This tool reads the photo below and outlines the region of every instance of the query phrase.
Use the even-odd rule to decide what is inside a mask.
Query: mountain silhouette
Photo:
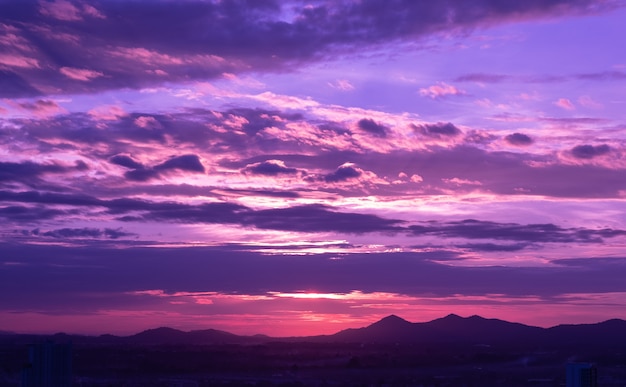
[[[228,332],[212,329],[198,330],[187,332],[167,327],[162,327],[154,329],[150,329],[128,337],[124,341],[136,344],[152,344],[156,345],[169,344],[200,345],[205,344],[228,343],[237,343],[246,341],[246,336],[239,336]]]
[[[594,324],[572,324],[543,328],[495,319],[489,319],[478,316],[463,317],[453,314],[427,322],[413,323],[392,314],[366,327],[346,329],[331,335],[295,337],[271,337],[264,335],[242,336],[215,329],[197,330],[187,332],[167,327],[146,330],[131,336],[116,336],[107,334],[98,336],[91,336],[60,334],[44,336],[73,341],[77,343],[151,345],[199,345],[222,344],[248,344],[270,342],[359,343],[442,344],[477,345],[509,345],[562,348],[569,347],[626,347],[626,320],[614,319]],[[1,332],[0,339],[13,338],[20,340],[31,340],[42,335],[23,335]]]
[[[473,316],[465,318],[452,314],[445,317],[423,323],[411,323],[394,315],[389,316],[375,323],[361,329],[347,329],[327,338],[341,342],[362,342],[437,343],[452,343],[489,344],[527,340],[539,336],[545,329],[496,319],[486,319],[479,316]]]

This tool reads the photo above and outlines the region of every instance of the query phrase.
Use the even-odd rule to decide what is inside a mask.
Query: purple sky
[[[27,332],[129,333],[164,325],[186,330],[216,328],[242,334],[309,335],[362,326],[393,312],[412,321],[425,321],[451,313],[481,315],[542,326],[626,318],[626,55],[626,0],[381,0],[309,1],[247,0],[55,1],[8,0],[0,5],[0,329]]]

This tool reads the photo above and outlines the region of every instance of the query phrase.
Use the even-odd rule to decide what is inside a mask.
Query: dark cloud
[[[41,164],[28,161],[24,161],[22,162],[0,162],[0,183],[5,182],[13,181],[25,183],[32,183],[37,181],[46,174],[61,174],[76,171],[83,171],[88,168],[85,163],[81,161],[77,161],[74,166],[66,166],[55,163]]]
[[[457,245],[457,247],[467,249],[474,251],[485,252],[510,252],[523,250],[530,245],[527,243],[505,244],[483,243],[470,243],[466,244]]]
[[[522,133],[513,133],[504,137],[505,141],[512,145],[519,146],[525,146],[529,145],[533,143],[533,139],[527,135],[526,135]]]
[[[557,265],[541,267],[458,267],[438,263],[452,260],[460,256],[454,252],[442,251],[366,254],[349,254],[285,255],[235,250],[226,246],[173,248],[137,247],[130,245],[123,249],[105,244],[98,246],[23,245],[0,243],[0,289],[12,297],[0,297],[0,308],[15,310],[40,310],[49,311],[81,305],[85,308],[102,308],[101,298],[114,294],[159,289],[168,293],[183,292],[215,292],[245,294],[265,294],[269,291],[290,293],[312,288],[321,293],[382,292],[419,296],[427,294],[436,296],[501,294],[507,296],[552,297],[575,293],[626,292],[626,266],[623,259],[590,259],[556,261]],[[97,295],[99,302],[90,302],[89,295]],[[118,300],[117,309],[124,305],[129,300]],[[20,262],[20,265],[1,265],[5,262]],[[81,303],[75,299],[79,296],[88,297]],[[37,286],[33,286],[32,279],[37,278]],[[75,264],[80,256],[80,265]]]
[[[0,207],[0,216],[10,221],[23,222],[32,222],[70,215],[74,211],[69,211],[49,208],[41,207],[30,207],[14,205],[12,206]]]
[[[379,232],[400,231],[402,221],[382,218],[375,215],[338,212],[329,207],[321,205],[305,205],[286,208],[254,211],[244,216],[243,225],[249,224],[259,228],[308,232],[322,232],[333,231],[343,233],[352,233],[359,234],[373,232]]]
[[[391,7],[387,1],[375,0],[364,2],[317,2],[310,6],[290,4],[289,19],[285,18],[286,4],[275,1],[227,1],[215,2],[193,1],[175,2],[169,1],[131,2],[104,1],[94,3],[92,13],[76,3],[76,13],[62,14],[55,3],[26,0],[0,2],[0,23],[16,30],[15,37],[25,40],[24,49],[4,45],[0,49],[16,57],[15,62],[21,64],[5,71],[8,77],[0,77],[5,85],[0,90],[3,97],[27,96],[37,92],[35,84],[44,89],[73,93],[124,87],[138,88],[167,82],[218,77],[225,72],[234,73],[242,71],[279,71],[300,63],[317,60],[340,50],[344,52],[391,41],[419,39],[443,31],[466,30],[519,18],[592,12],[602,9],[602,2],[590,0],[530,0],[521,2],[512,0],[488,1],[470,4],[460,0],[443,2],[396,0]],[[162,28],[165,23],[179,28]]]
[[[338,152],[319,156],[320,162],[341,158],[350,160],[365,170],[371,171],[380,176],[396,176],[402,172],[409,176],[416,174],[422,177],[421,191],[425,194],[446,194],[445,179],[455,178],[467,181],[480,182],[479,190],[506,195],[523,193],[531,195],[578,198],[619,198],[622,191],[626,190],[625,169],[618,167],[608,167],[586,163],[578,165],[555,163],[552,157],[525,153],[501,151],[490,151],[467,145],[461,145],[450,148],[439,147],[428,152],[417,152],[399,151],[382,154],[370,153],[365,154]],[[392,187],[378,186],[375,193],[380,195],[395,194]],[[461,186],[456,188],[459,193],[467,189],[475,190],[476,186]]]
[[[251,226],[266,229],[312,232],[328,232],[357,233],[402,231],[402,221],[384,218],[373,215],[356,213],[338,212],[330,207],[319,205],[308,205],[266,210],[255,210],[241,205],[224,202],[206,203],[195,205],[190,205],[172,202],[153,202],[129,198],[106,200],[82,196],[50,193],[44,194],[37,192],[19,192],[0,191],[0,201],[8,201],[55,205],[69,205],[106,208],[111,215],[122,215],[118,219],[124,221],[163,221],[183,223],[238,224],[244,226]],[[23,209],[6,215],[23,216],[29,212],[25,206]],[[64,214],[67,212],[53,212],[45,218]],[[130,212],[138,213],[136,215],[124,215]]]
[[[619,81],[626,80],[626,72],[622,71],[603,71],[605,72],[589,73],[584,73],[575,75],[575,78],[583,80],[589,80],[612,81]]]
[[[529,224],[525,225],[512,223],[499,223],[469,219],[463,221],[443,223],[432,222],[421,225],[412,225],[407,228],[415,235],[435,235],[448,238],[485,239],[519,241],[533,243],[601,243],[603,238],[621,236],[626,235],[626,230],[602,229],[589,229],[577,228],[565,229],[553,224]]]
[[[110,200],[103,200],[87,196],[52,193],[0,191],[0,201],[47,205],[72,205],[76,207],[105,207],[111,215],[121,215],[119,219],[125,221],[163,221],[181,223],[233,224],[267,229],[310,232],[364,233],[373,232],[408,232],[416,236],[436,236],[446,238],[485,239],[517,241],[523,243],[601,243],[603,239],[626,235],[626,230],[610,229],[563,228],[553,224],[529,224],[501,223],[468,219],[462,221],[441,223],[433,221],[406,226],[404,221],[360,213],[340,212],[330,206],[316,205],[306,205],[264,210],[257,210],[237,204],[225,202],[205,203],[194,205],[171,202],[154,202],[131,198],[122,198]],[[3,217],[33,220],[39,215],[44,219],[64,215],[76,210],[60,210],[41,208],[34,212],[30,207],[17,206],[4,207],[0,213]],[[126,215],[132,211],[134,215]]]
[[[205,172],[205,169],[197,155],[183,155],[181,156],[173,157],[162,163],[155,166],[154,169],[157,170],[162,171],[174,169],[185,171],[194,172],[198,172],[202,173]]]
[[[58,229],[42,232],[38,229],[32,234],[59,239],[86,238],[100,238],[105,237],[111,239],[116,239],[122,237],[131,236],[135,234],[125,232],[120,229],[115,229],[107,228],[103,229],[95,228],[89,228],[66,228]]]
[[[382,218],[374,215],[336,212],[329,207],[320,205],[308,205],[266,210],[254,210],[238,205],[227,203],[208,203],[194,206],[178,205],[169,203],[162,208],[159,204],[151,205],[147,212],[141,219],[148,220],[171,221],[187,223],[224,223],[239,224],[243,226],[252,226],[263,229],[309,232],[324,232],[357,233],[401,231],[400,225],[402,221]]]
[[[49,100],[39,99],[33,102],[20,102],[15,104],[23,109],[30,111],[34,113],[43,113],[51,111],[57,111],[61,108],[55,101]]]
[[[550,262],[560,265],[580,267],[584,267],[590,269],[596,268],[600,266],[604,266],[608,268],[613,267],[617,269],[621,268],[626,267],[626,258],[622,257],[613,257],[609,258],[571,258],[557,259]]]
[[[456,82],[466,82],[489,83],[497,83],[509,80],[513,78],[512,76],[504,74],[497,74],[475,73],[465,74],[458,77],[453,80]]]
[[[521,75],[499,74],[475,73],[463,74],[454,79],[455,82],[497,83],[506,82],[541,83],[547,83],[566,82],[572,80],[610,81],[621,81],[626,80],[626,72],[622,71],[613,70],[611,71],[604,71],[592,73],[580,73],[569,75],[551,75],[547,74],[541,75]]]
[[[573,156],[579,159],[591,159],[595,157],[604,155],[610,152],[610,147],[605,144],[595,146],[591,145],[582,145],[576,146],[572,148],[571,152]]]
[[[152,168],[148,168],[127,156],[121,155],[117,155],[108,160],[111,162],[128,168],[134,168],[133,170],[125,172],[124,176],[128,179],[134,181],[147,181],[154,178],[158,178],[161,174],[171,170],[177,170],[190,172],[203,173],[205,169],[197,155],[184,155],[171,158],[164,162],[157,165]]]
[[[302,196],[298,192],[288,191],[261,190],[252,190],[230,189],[223,189],[219,190],[233,195],[250,196],[264,196],[268,197],[291,198],[298,198]]]
[[[358,121],[357,126],[362,130],[369,133],[379,137],[386,137],[388,129],[383,125],[377,123],[372,119],[362,119]]]
[[[133,181],[143,182],[159,177],[159,172],[152,169],[141,168],[130,171],[125,172],[124,175],[127,179]]]
[[[245,173],[257,174],[258,175],[275,176],[283,174],[290,175],[297,174],[298,170],[294,168],[290,168],[285,166],[284,162],[277,160],[268,160],[263,162],[251,164],[245,167],[242,171]]]
[[[351,164],[344,164],[339,167],[332,173],[323,176],[323,180],[330,183],[347,181],[348,180],[360,177],[362,174],[361,170],[357,168]]]
[[[123,155],[115,155],[109,159],[110,162],[130,169],[143,169],[144,167],[142,164],[136,161],[129,156]]]
[[[419,133],[429,137],[442,138],[449,137],[453,137],[461,134],[461,130],[451,123],[444,123],[440,122],[435,124],[431,124],[411,125],[414,130]]]

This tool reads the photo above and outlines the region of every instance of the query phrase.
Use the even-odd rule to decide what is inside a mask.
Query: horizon
[[[228,330],[228,328],[220,329],[213,327],[207,327],[196,329],[181,329],[168,326],[162,326],[148,327],[141,330],[123,333],[99,332],[78,332],[56,331],[26,332],[19,332],[0,329],[0,332],[4,332],[9,334],[26,335],[54,335],[58,334],[69,335],[89,336],[94,337],[105,335],[111,335],[121,337],[130,337],[144,332],[162,329],[170,329],[185,333],[209,330],[214,330],[233,334],[239,336],[248,336],[250,337],[260,335],[273,338],[290,337],[303,337],[324,336],[333,335],[344,330],[368,328],[370,326],[392,317],[402,320],[411,324],[420,324],[427,323],[452,317],[457,317],[465,320],[476,317],[485,320],[496,320],[533,327],[538,327],[544,329],[548,329],[560,326],[579,325],[593,325],[602,323],[613,320],[626,321],[626,320],[614,318],[592,322],[570,323],[564,323],[553,325],[541,326],[529,324],[525,324],[518,321],[505,320],[493,317],[486,317],[475,314],[473,315],[459,315],[455,313],[449,313],[449,314],[428,320],[420,321],[410,321],[400,316],[393,314],[382,317],[363,326],[351,326],[327,333],[315,333],[299,335],[279,336],[271,335],[261,332],[244,332],[238,333]]]
[[[446,314],[478,315],[542,327],[626,318],[626,126],[625,115],[626,54],[618,44],[626,34],[626,0],[507,0],[434,2],[426,0],[306,1],[189,0],[185,1],[11,0],[0,3],[0,295],[2,330],[128,332],[161,325],[188,331],[204,325],[238,334],[328,334],[397,313],[410,321],[428,321]]]

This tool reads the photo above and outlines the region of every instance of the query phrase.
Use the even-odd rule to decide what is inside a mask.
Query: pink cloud
[[[47,16],[60,20],[67,21],[75,21],[82,20],[81,10],[69,1],[65,0],[55,0],[53,1],[42,1],[39,3],[40,7],[40,13]]]
[[[566,98],[561,98],[554,103],[554,104],[559,107],[566,110],[574,110],[575,108],[574,104],[568,99]]]
[[[11,66],[9,67],[32,68],[40,68],[39,63],[37,59],[32,58],[28,57],[18,54],[0,54],[0,65]]]
[[[420,175],[414,174],[413,174],[410,179],[411,182],[416,183],[420,183],[424,180],[423,179]]]
[[[70,67],[61,67],[59,71],[64,75],[72,79],[82,81],[89,81],[96,78],[103,76],[103,73],[101,72],[85,69],[74,68]]]
[[[85,4],[82,6],[84,14],[97,18],[104,19],[107,17],[101,13],[101,12],[91,5],[87,4]]]
[[[156,128],[160,128],[161,124],[153,117],[144,116],[140,116],[134,120],[134,124],[138,126],[139,127],[146,129]]]
[[[447,179],[448,178],[441,179],[446,183],[456,185],[481,185],[483,184],[479,181],[465,179],[461,179],[456,177],[455,178]]]
[[[443,82],[439,82],[438,84],[430,86],[427,88],[421,88],[419,91],[420,95],[434,99],[440,98],[448,96],[455,96],[464,95],[465,93],[464,91],[457,88],[455,86],[449,85]]]
[[[328,85],[333,88],[342,91],[351,91],[355,89],[355,87],[347,80],[343,79],[339,79],[334,82],[329,82]]]
[[[105,19],[106,17],[97,9],[93,6],[88,4],[83,4],[79,7],[72,2],[67,0],[55,0],[51,1],[39,1],[39,12],[43,15],[64,21],[78,21],[83,20],[84,16],[88,16],[94,18]]]
[[[599,109],[603,107],[603,105],[596,101],[591,97],[587,95],[585,95],[578,98],[578,100],[579,104],[583,106],[588,108]]]
[[[128,48],[120,47],[109,52],[113,55],[134,61],[142,62],[146,64],[161,65],[179,65],[183,64],[183,59],[175,57],[152,50],[140,47]]]
[[[96,119],[108,121],[116,120],[127,115],[123,108],[115,105],[108,105],[104,106],[100,106],[88,111],[89,115]]]

